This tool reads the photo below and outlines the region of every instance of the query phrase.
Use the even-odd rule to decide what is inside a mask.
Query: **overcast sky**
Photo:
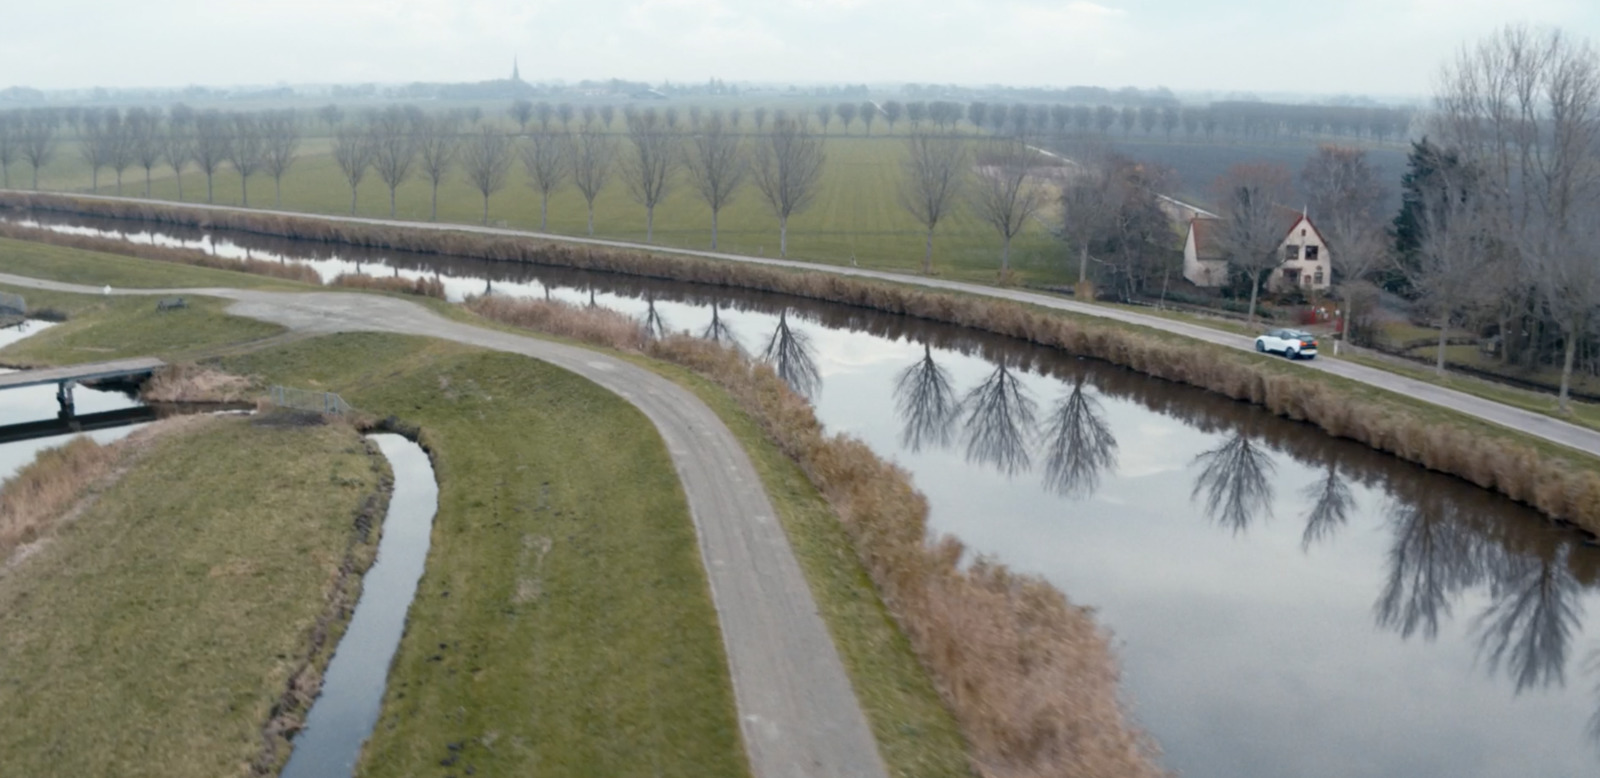
[[[618,77],[649,81],[752,80],[756,81],[1135,86],[1189,90],[1426,95],[1441,62],[1461,46],[1509,22],[1555,25],[1592,39],[1600,37],[1600,0],[454,0],[0,0],[7,30],[0,48],[0,84],[47,88],[483,80],[506,76],[516,55],[526,80]]]

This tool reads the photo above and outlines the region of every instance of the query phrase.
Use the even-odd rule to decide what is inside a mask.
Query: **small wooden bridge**
[[[61,414],[63,418],[74,416],[72,387],[81,383],[91,383],[113,379],[128,379],[149,375],[166,365],[163,361],[156,358],[144,357],[60,367],[29,370],[0,374],[0,391],[49,384],[57,384],[57,399],[61,406]]]

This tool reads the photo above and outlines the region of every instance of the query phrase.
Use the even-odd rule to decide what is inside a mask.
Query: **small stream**
[[[438,496],[437,482],[427,453],[414,442],[395,434],[371,435],[394,471],[394,490],[383,525],[376,561],[364,576],[362,592],[350,622],[325,673],[323,686],[307,717],[305,727],[293,740],[291,757],[281,774],[285,778],[326,778],[351,775],[363,745],[377,723],[390,665],[404,630],[407,613],[424,568]]]
[[[808,393],[828,430],[852,434],[907,469],[929,500],[931,530],[959,537],[972,550],[1052,581],[1113,631],[1130,708],[1162,746],[1165,764],[1185,775],[1247,778],[1381,776],[1475,777],[1600,775],[1600,628],[1587,616],[1600,609],[1600,553],[1589,540],[1495,494],[1227,398],[1022,342],[951,326],[783,296],[577,271],[46,214],[25,217],[52,229],[312,265],[325,279],[342,272],[440,277],[451,300],[485,292],[603,305],[637,317],[657,332],[684,331],[772,354],[781,372]]]

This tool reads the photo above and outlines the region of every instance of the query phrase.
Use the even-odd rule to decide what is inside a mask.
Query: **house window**
[[[1319,251],[1320,247],[1316,245],[1307,245],[1305,248],[1305,260],[1312,261],[1319,259]]]
[[[1299,285],[1301,281],[1300,271],[1296,269],[1285,269],[1283,272],[1283,277],[1286,282],[1291,285]]]
[[[1320,265],[1316,267],[1314,275],[1314,283],[1319,286],[1324,283],[1324,273],[1322,268]]]
[[[1285,261],[1299,259],[1299,246],[1295,245],[1285,246]]]

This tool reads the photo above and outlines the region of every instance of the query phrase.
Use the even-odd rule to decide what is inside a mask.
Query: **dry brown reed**
[[[343,287],[395,292],[411,295],[441,299],[445,299],[445,287],[439,278],[419,277],[415,279],[387,276],[377,276],[359,273],[343,273],[333,279],[330,285]]]
[[[863,442],[843,435],[826,436],[810,405],[765,365],[755,363],[731,348],[681,335],[655,340],[646,338],[641,323],[611,310],[583,308],[560,302],[487,297],[469,300],[468,307],[487,318],[647,355],[683,366],[721,386],[787,456],[793,458],[834,508],[878,590],[961,725],[975,767],[987,778],[1025,778],[1049,776],[1159,776],[1154,745],[1129,719],[1118,696],[1118,668],[1107,638],[1088,610],[1075,606],[1044,579],[1016,574],[989,559],[962,566],[963,548],[954,538],[929,539],[926,502],[905,471],[881,459]]]
[[[162,369],[153,375],[141,388],[141,397],[148,402],[228,403],[249,401],[253,396],[256,389],[248,378],[190,364],[173,364]]]
[[[992,299],[923,290],[904,285],[752,264],[558,243],[532,238],[324,220],[314,217],[177,207],[158,203],[99,200],[52,194],[0,192],[0,208],[40,209],[204,227],[226,228],[277,236],[417,252],[539,264],[787,294],[970,327],[1101,360],[1262,406],[1278,415],[1314,424],[1331,435],[1348,438],[1428,468],[1457,476],[1531,506],[1551,517],[1569,520],[1590,531],[1600,533],[1600,474],[1510,438],[1484,435],[1474,422],[1424,414],[1403,402],[1367,394],[1357,397],[1329,377],[1315,374],[1283,375],[1255,356],[1197,342],[1161,337],[1122,325]]]
[[[81,497],[86,488],[106,475],[120,458],[117,445],[103,446],[86,437],[78,437],[61,446],[41,451],[34,461],[0,485],[0,562],[6,559],[14,548],[42,537],[66,510]]]
[[[47,229],[0,222],[0,237],[27,241],[68,248],[116,254],[159,261],[241,272],[310,284],[321,285],[321,278],[312,267],[295,263],[283,263],[257,259],[236,259],[214,256],[199,250],[135,243],[118,239],[61,233]]]

